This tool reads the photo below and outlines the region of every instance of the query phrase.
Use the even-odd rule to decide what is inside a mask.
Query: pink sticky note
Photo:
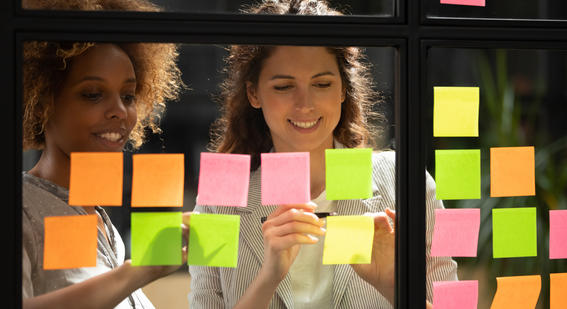
[[[435,209],[435,224],[433,234],[433,239],[431,247],[431,256],[476,257],[479,231],[480,225],[480,209]]]
[[[550,259],[563,259],[567,258],[567,210],[552,210],[549,212],[550,222],[550,226],[549,245],[550,249],[549,256]]]
[[[261,153],[261,199],[263,205],[296,204],[303,204],[310,201],[310,173],[309,152],[297,152],[295,153]]]
[[[250,155],[215,153],[201,153],[197,203],[199,205],[222,206],[239,206],[243,207],[247,206],[247,202],[250,172]]]
[[[440,0],[440,3],[443,4],[464,5],[471,6],[486,6],[485,1],[486,0]]]
[[[452,309],[456,308],[463,309],[477,309],[478,301],[478,280],[465,280],[463,281],[449,281],[433,282],[433,307],[436,309]]]

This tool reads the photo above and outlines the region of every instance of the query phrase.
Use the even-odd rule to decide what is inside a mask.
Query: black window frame
[[[396,178],[397,228],[396,247],[396,308],[423,308],[425,304],[425,195],[426,145],[431,136],[422,130],[430,91],[426,87],[426,59],[428,49],[432,47],[548,49],[567,49],[567,20],[513,20],[428,17],[422,9],[424,0],[395,0],[395,17],[351,16],[263,16],[236,14],[187,13],[95,12],[31,11],[21,9],[20,0],[0,0],[0,18],[3,24],[0,34],[2,67],[0,77],[5,102],[0,125],[8,145],[3,162],[7,184],[1,187],[2,196],[6,197],[4,224],[2,226],[9,263],[3,278],[7,303],[10,308],[21,308],[21,217],[22,127],[22,42],[26,40],[130,41],[187,43],[194,44],[263,44],[388,46],[397,48],[397,71],[395,93],[395,132],[397,153]]]

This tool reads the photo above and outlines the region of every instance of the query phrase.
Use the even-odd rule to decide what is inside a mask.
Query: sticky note
[[[137,154],[132,156],[133,163],[132,178],[132,190],[131,207],[183,207],[184,181],[184,154]]]
[[[100,152],[98,153],[71,153],[69,195],[69,205],[76,206],[122,206],[123,175],[123,154],[119,152],[106,153]]]
[[[492,209],[493,233],[493,258],[524,257],[537,256],[537,232],[536,207],[531,207],[527,208],[518,208]]]
[[[436,192],[436,198],[439,200],[464,199],[481,199],[481,161],[479,149],[452,149],[448,150],[435,150],[435,170]]]
[[[567,273],[550,273],[550,309],[562,309],[567,308]]]
[[[233,268],[237,267],[239,241],[240,221],[240,216],[236,215],[206,214],[192,214],[191,218],[189,238],[188,265],[194,265],[224,267],[229,267]]]
[[[43,268],[47,270],[76,268],[85,267],[95,267],[97,254],[97,215],[77,215],[75,216],[53,216],[44,218],[44,251]]]
[[[326,178],[326,199],[331,200],[363,199],[372,197],[372,148],[357,148],[353,149],[325,149]]]
[[[298,204],[303,204],[310,201],[310,165],[308,152],[294,153],[261,153],[261,199],[263,205]]]
[[[323,253],[323,264],[367,264],[371,262],[371,257],[374,233],[374,219],[370,216],[329,216],[327,219]]]
[[[473,257],[477,257],[477,250],[480,222],[480,209],[435,209],[435,223],[431,248],[431,256]]]
[[[479,87],[434,87],[434,124],[433,128],[435,137],[478,137],[479,104]]]
[[[461,5],[472,6],[480,6],[484,7],[485,5],[485,0],[440,0],[440,3],[443,4]]]
[[[201,153],[197,203],[199,205],[224,206],[238,206],[243,207],[247,206],[247,202],[250,172],[250,155],[211,153]]]
[[[535,309],[539,296],[541,288],[541,277],[538,275],[533,275],[531,276],[521,276],[499,277],[497,279],[497,289],[490,309]]]
[[[549,213],[550,222],[549,241],[549,259],[563,259],[567,258],[567,210],[550,210]]]
[[[433,282],[433,307],[436,309],[453,309],[457,308],[462,309],[477,309],[478,301],[478,280],[463,280],[461,281],[449,281]]]
[[[535,160],[534,147],[495,147],[490,149],[491,197],[531,196],[535,195]]]
[[[132,265],[136,266],[149,265],[182,265],[182,216],[181,212],[133,212],[131,215],[131,255]]]

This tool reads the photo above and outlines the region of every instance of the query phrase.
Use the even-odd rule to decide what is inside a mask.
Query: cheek
[[[128,124],[130,130],[134,127],[137,121],[137,109],[135,105],[133,104],[132,106],[128,107],[128,122],[127,120]]]

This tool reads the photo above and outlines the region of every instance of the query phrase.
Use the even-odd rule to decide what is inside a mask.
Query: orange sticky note
[[[76,206],[93,206],[97,205],[104,206],[122,206],[123,174],[123,155],[121,152],[101,153],[71,153],[70,179],[69,190],[69,205]]]
[[[56,216],[44,218],[44,254],[43,269],[62,269],[86,267],[92,267],[96,266],[97,249],[97,215],[78,215],[76,216]]]
[[[550,309],[562,309],[567,308],[567,273],[550,273]]]
[[[492,303],[491,309],[534,309],[538,301],[541,288],[541,279],[540,275],[535,275],[531,276],[521,276],[499,277],[497,279],[497,290]]]
[[[534,146],[527,147],[496,147],[490,149],[491,197],[531,196],[535,195],[535,161]]]
[[[184,154],[138,154],[133,156],[132,190],[131,207],[183,207],[184,179]]]

